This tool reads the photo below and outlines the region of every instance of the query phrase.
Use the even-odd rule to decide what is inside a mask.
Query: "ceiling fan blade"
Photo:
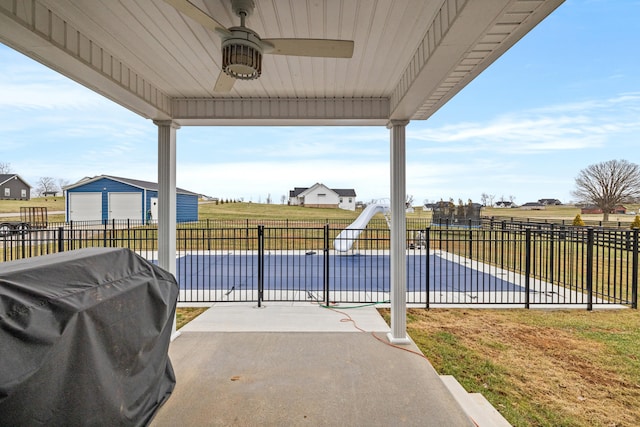
[[[230,92],[234,84],[236,79],[226,74],[225,72],[221,71],[215,84],[214,88],[214,92]]]
[[[209,29],[223,34],[230,35],[231,33],[221,24],[209,15],[189,1],[187,0],[165,0],[165,2],[172,6],[180,12]]]
[[[354,42],[347,40],[315,39],[298,39],[294,38],[288,39],[281,38],[279,39],[262,39],[264,51],[264,53],[282,55],[304,56],[311,57],[346,58],[350,58],[353,56]]]

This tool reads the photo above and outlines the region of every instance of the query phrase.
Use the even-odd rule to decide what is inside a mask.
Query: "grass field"
[[[218,219],[275,219],[308,220],[355,219],[359,213],[339,209],[321,208],[310,209],[302,207],[277,204],[235,203],[216,204],[212,202],[201,202],[199,206],[199,219],[211,218]],[[580,211],[576,206],[554,206],[548,207],[543,210],[528,210],[520,208],[507,209],[503,208],[483,208],[481,215],[487,217],[500,217],[536,220],[559,220],[572,221]],[[17,213],[12,219],[19,219],[20,207],[47,207],[49,212],[65,211],[65,197],[39,197],[28,201],[10,200],[0,200],[0,214]],[[406,215],[408,220],[415,218],[422,219],[431,218],[431,213],[422,211],[421,207],[416,207],[414,212]],[[610,215],[610,221],[619,222],[632,222],[635,215]],[[602,221],[602,215],[586,214],[581,217],[589,221]],[[50,222],[64,221],[64,215],[50,215]],[[640,212],[640,205],[626,205],[629,211]],[[378,214],[379,218],[383,218],[382,214]]]
[[[358,213],[339,209],[319,208],[312,209],[296,206],[269,204],[245,203],[227,203],[218,205],[209,202],[199,204],[199,219],[211,218],[220,219],[246,219],[279,220],[283,219],[296,220],[316,220],[356,218]]]
[[[354,212],[338,209],[313,209],[295,206],[242,203],[230,203],[219,205],[212,203],[204,203],[199,205],[199,214],[201,218],[236,219],[279,219],[288,218],[294,220],[315,220],[356,218],[360,211]],[[508,209],[502,208],[482,208],[481,215],[485,217],[503,217],[524,220],[559,220],[572,221],[581,210],[574,206],[552,206],[542,210],[530,210],[519,208]],[[421,207],[416,207],[413,213],[407,213],[407,219],[420,218],[431,218],[431,212],[424,212]],[[609,221],[615,222],[619,221],[631,223],[635,215],[609,215]],[[583,214],[582,219],[590,221],[602,221],[602,214]],[[639,212],[640,205],[627,205],[629,211]]]
[[[49,211],[64,211],[65,207],[65,201],[64,197],[56,197],[54,198],[50,197],[44,198],[33,198],[30,200],[0,200],[0,213],[15,213],[19,214],[21,207],[47,207]]]
[[[410,309],[407,314],[408,333],[440,374],[453,375],[467,391],[481,393],[515,426],[640,426],[640,312],[631,309],[598,311],[553,311],[516,309],[504,310],[434,309],[428,310]],[[382,315],[389,321],[389,311],[383,308]]]
[[[46,207],[48,212],[48,222],[64,222],[65,218],[64,214],[52,214],[52,212],[59,212],[65,210],[65,197],[41,197],[39,198],[33,198],[30,200],[0,200],[0,214],[16,214],[13,216],[2,216],[0,220],[7,221],[20,221],[20,207]]]
[[[554,220],[559,221],[564,220],[570,222],[580,213],[580,208],[573,206],[551,206],[547,207],[543,210],[530,210],[519,208],[514,208],[510,209],[504,208],[483,208],[481,212],[481,216],[492,217],[503,217],[519,219],[542,220]],[[614,222],[631,223],[636,215],[616,215],[612,214],[608,216],[610,222]],[[582,219],[586,221],[601,221],[604,217],[600,214],[581,214]],[[634,204],[625,205],[630,212],[639,212],[640,205]]]

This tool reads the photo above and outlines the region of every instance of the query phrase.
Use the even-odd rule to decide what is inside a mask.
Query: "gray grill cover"
[[[169,396],[176,383],[168,352],[178,293],[178,284],[171,274],[126,249],[90,248],[0,264],[0,425],[23,426],[46,425],[147,425],[156,411]]]

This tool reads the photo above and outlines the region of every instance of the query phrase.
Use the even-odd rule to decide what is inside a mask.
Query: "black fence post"
[[[507,235],[506,230],[506,221],[503,220],[501,224],[500,243],[500,269],[503,271],[505,267],[505,248],[504,250],[506,235]]]
[[[258,307],[261,307],[263,297],[264,285],[264,225],[258,225]]]
[[[324,293],[324,297],[325,305],[329,306],[330,303],[329,298],[329,225],[328,223],[324,225],[323,254],[323,277]]]
[[[426,251],[426,264],[425,268],[426,274],[426,308],[429,309],[430,307],[430,232],[431,230],[429,226],[425,230],[425,236],[424,243]]]
[[[59,228],[58,226],[58,252],[63,252],[64,250],[64,227],[60,226]]]
[[[20,233],[17,235],[17,239],[19,239],[21,247],[21,250],[22,258],[26,258],[27,257],[27,253],[26,249],[27,247],[26,243],[25,234],[24,233]]]
[[[637,310],[638,306],[638,278],[640,274],[639,267],[639,262],[640,242],[639,237],[640,233],[640,229],[634,228],[632,232],[633,234],[633,242],[632,265],[632,308]]]
[[[209,218],[207,218],[206,223],[206,232],[207,250],[210,251],[211,249],[211,228]]]
[[[471,220],[469,220],[468,228],[468,257],[471,261],[473,258],[473,231],[472,227]]]
[[[531,265],[531,229],[527,228],[525,231],[525,293],[525,308],[530,309],[530,287]]]
[[[245,244],[247,248],[251,247],[250,243],[249,228],[249,221],[250,220],[246,219],[245,232]]]
[[[69,247],[72,251],[76,246],[74,243],[76,233],[74,229],[74,225],[73,221],[69,221],[69,231],[68,235],[69,241]],[[80,235],[81,237],[81,232]]]
[[[594,228],[588,228],[587,233],[587,257],[586,264],[587,272],[586,270],[587,290],[587,310],[592,312],[593,308],[593,277],[594,261],[593,257],[594,251]]]
[[[550,226],[549,241],[549,260],[548,258],[549,266],[549,282],[553,285],[555,277],[555,240],[556,242],[555,236],[556,232],[553,222]]]

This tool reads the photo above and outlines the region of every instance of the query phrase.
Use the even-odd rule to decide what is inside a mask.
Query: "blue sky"
[[[640,164],[640,31],[640,0],[568,0],[427,121],[412,121],[407,128],[407,192],[418,203],[449,198],[480,201],[482,192],[521,204],[543,198],[556,198],[569,203],[577,172],[591,164],[619,158]],[[34,186],[44,176],[72,183],[86,176],[106,174],[150,181],[157,181],[157,127],[151,123],[5,46],[0,44],[0,160]],[[384,127],[246,127],[182,127],[178,132],[177,186],[212,196],[264,203],[269,195],[275,204],[295,186],[310,186],[319,181],[332,188],[354,188],[362,201],[389,197],[389,132]]]

